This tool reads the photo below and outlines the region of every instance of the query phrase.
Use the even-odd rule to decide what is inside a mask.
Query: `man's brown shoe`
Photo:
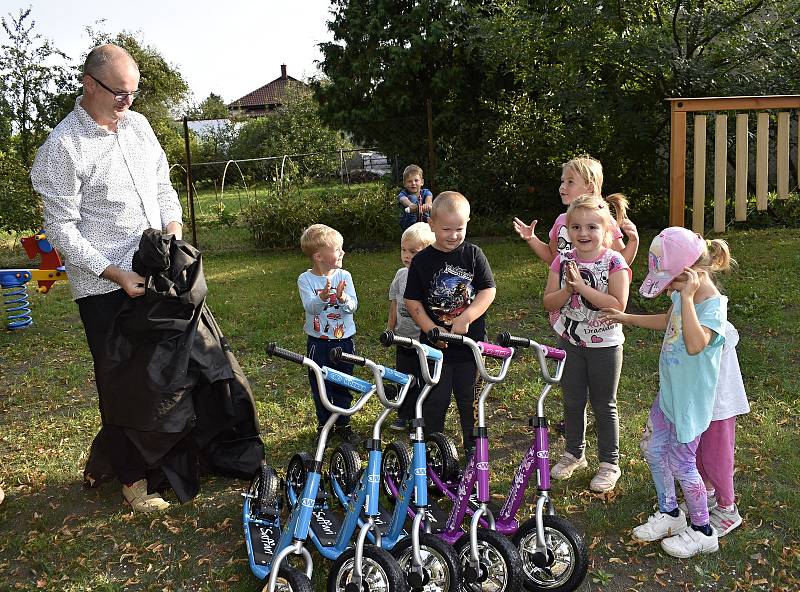
[[[126,484],[122,486],[122,492],[126,502],[130,504],[134,511],[145,513],[158,511],[162,511],[168,508],[170,504],[163,499],[160,494],[156,493],[150,494],[147,493],[147,482],[144,478],[132,484],[129,488]]]

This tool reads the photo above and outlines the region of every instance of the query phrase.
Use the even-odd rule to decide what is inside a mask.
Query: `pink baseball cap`
[[[640,294],[647,298],[653,298],[661,294],[674,279],[682,273],[686,267],[691,267],[705,251],[705,241],[697,234],[682,227],[669,227],[654,238],[651,244],[648,257],[648,264],[649,272],[639,290]]]

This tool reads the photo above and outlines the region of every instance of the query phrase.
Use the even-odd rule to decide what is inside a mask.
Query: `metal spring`
[[[3,304],[8,321],[7,326],[9,330],[24,329],[33,323],[26,286],[23,284],[15,286],[2,286],[2,292]]]

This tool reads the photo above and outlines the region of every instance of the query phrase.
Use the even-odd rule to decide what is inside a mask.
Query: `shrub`
[[[398,211],[395,205],[395,191],[380,186],[372,185],[367,187],[333,187],[320,192],[310,192],[297,189],[269,193],[267,197],[253,200],[245,205],[242,214],[248,225],[257,247],[297,247],[302,230],[315,223],[326,224],[338,230],[344,237],[346,248],[371,249],[394,243],[399,239]]]

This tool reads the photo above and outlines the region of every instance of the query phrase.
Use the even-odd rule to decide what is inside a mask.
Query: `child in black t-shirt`
[[[486,336],[484,314],[495,298],[496,288],[489,264],[480,248],[464,241],[470,212],[469,202],[459,192],[447,191],[438,195],[433,202],[430,224],[435,236],[435,242],[412,258],[404,295],[406,308],[422,331],[422,342],[427,343],[426,333],[437,325],[448,332],[465,335],[475,340],[484,340]],[[440,381],[427,398],[423,410],[426,432],[430,433],[444,430],[444,421],[452,392],[455,398],[459,413],[465,453],[468,457],[474,451],[473,423],[473,402],[478,375],[472,352],[464,345],[449,344],[444,351],[444,364]]]

